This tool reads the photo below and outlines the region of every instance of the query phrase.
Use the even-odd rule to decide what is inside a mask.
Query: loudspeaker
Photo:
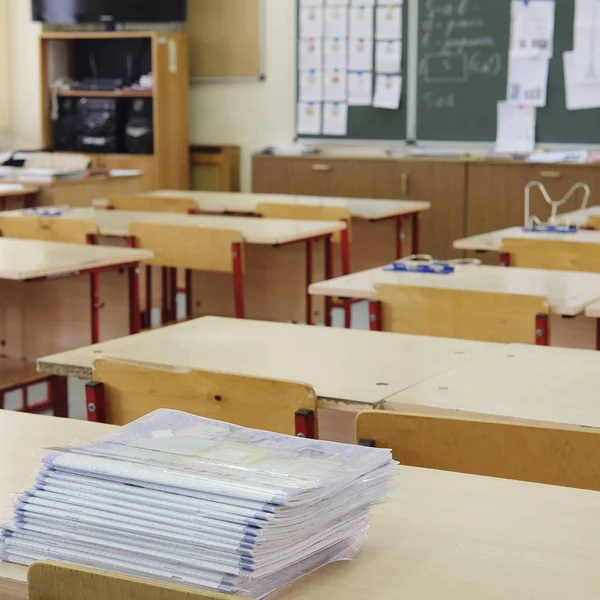
[[[128,153],[135,154],[146,154],[150,155],[154,153],[153,114],[153,103],[151,98],[134,98],[129,101],[128,114],[125,129],[125,146]]]
[[[122,151],[123,145],[122,141],[123,135],[123,106],[122,99],[114,98],[83,97],[79,99],[77,106],[77,117],[78,123],[77,144],[78,150],[93,153],[118,153]]]
[[[54,123],[54,150],[59,151],[75,151],[77,148],[77,130],[78,124],[77,99],[68,97],[58,97],[58,119]]]

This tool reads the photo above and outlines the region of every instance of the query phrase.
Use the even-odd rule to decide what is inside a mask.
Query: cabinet
[[[253,191],[257,193],[276,193],[302,195],[383,199],[406,199],[430,201],[433,209],[421,214],[421,251],[443,258],[461,256],[452,247],[453,241],[465,235],[466,185],[466,164],[460,161],[424,160],[381,158],[356,158],[320,156],[285,157],[265,155],[255,155],[253,159]]]

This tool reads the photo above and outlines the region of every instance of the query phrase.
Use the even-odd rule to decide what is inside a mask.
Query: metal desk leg
[[[99,329],[100,325],[99,320],[99,313],[101,306],[99,292],[99,273],[94,271],[90,273],[90,298],[91,320],[91,343],[94,344],[98,343],[100,334]]]
[[[420,221],[419,223],[420,213],[414,213],[412,217],[412,254],[420,254]]]
[[[137,265],[130,267],[128,271],[129,301],[130,305],[129,310],[129,315],[130,333],[133,334],[139,333],[141,329],[140,299],[139,288],[139,271],[140,267],[138,263]]]
[[[549,323],[549,316],[546,314],[537,314],[535,321],[535,335],[536,345],[547,346],[550,344]]]
[[[52,403],[54,416],[66,418],[68,417],[68,397],[67,378],[62,376],[54,376],[49,380],[48,387],[49,396]]]
[[[235,314],[236,318],[245,319],[244,287],[244,277],[243,266],[242,245],[239,243],[232,244],[233,280],[234,292]]]
[[[404,217],[400,215],[396,217],[396,259],[402,259],[403,255]],[[413,223],[413,237],[414,235],[414,221]],[[413,238],[413,248],[414,246],[414,236]]]
[[[312,283],[313,267],[313,239],[308,239],[305,241],[306,259],[306,281],[305,283],[307,292],[306,295],[306,325],[313,325],[313,314],[312,297],[308,290]]]
[[[187,319],[191,319],[193,315],[193,305],[192,290],[193,286],[192,279],[192,269],[185,269],[185,282],[186,304],[186,315]]]
[[[382,307],[381,302],[377,301],[370,301],[369,306],[369,323],[371,331],[382,331]]]
[[[329,280],[332,279],[333,273],[333,253],[332,244],[333,246],[332,236],[329,236],[324,239],[325,257],[325,280]],[[325,326],[331,327],[332,323],[332,312],[333,304],[331,296],[325,296]]]

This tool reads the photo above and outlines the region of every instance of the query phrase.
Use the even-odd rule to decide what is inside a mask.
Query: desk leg
[[[538,314],[536,316],[535,325],[536,345],[547,346],[550,344],[549,326],[549,316],[546,314]]]
[[[53,376],[48,383],[48,388],[49,398],[52,403],[54,416],[66,418],[68,417],[68,397],[67,378],[62,376]]]
[[[501,253],[500,256],[500,266],[509,267],[511,266],[511,258],[509,253]]]
[[[341,232],[341,242],[340,247],[341,251],[342,275],[348,275],[351,273],[350,254],[350,249],[349,228]],[[344,312],[344,325],[346,329],[351,329],[352,305],[352,300],[344,300],[342,304]],[[347,223],[348,227],[349,223]]]
[[[600,319],[596,319],[596,350],[600,352]]]
[[[382,307],[381,302],[377,301],[369,301],[369,323],[371,331],[382,331]]]
[[[310,293],[308,293],[309,288],[312,283],[313,267],[313,239],[309,239],[305,241],[306,255],[306,291],[307,289],[306,298],[306,315],[305,319],[307,325],[313,325],[313,314],[312,297]]]
[[[300,409],[295,414],[295,426],[296,436],[305,438],[314,439],[316,438],[315,415],[314,411],[306,409]]]
[[[170,312],[169,309],[169,269],[166,267],[161,267],[162,285],[162,298],[161,321],[161,325],[165,325],[168,321]]]
[[[177,285],[177,268],[170,268],[170,304],[171,302],[170,311],[170,319],[173,323],[177,321],[177,296],[178,292]]]
[[[145,269],[146,279],[146,306],[145,311],[143,315],[143,321],[142,326],[146,329],[150,329],[152,321],[152,279],[153,269],[151,265],[146,265]]]
[[[128,278],[129,292],[129,301],[130,305],[129,310],[129,315],[130,333],[133,334],[139,333],[141,329],[140,299],[139,288],[139,264],[129,268]]]
[[[396,217],[396,259],[401,259],[403,256],[403,247],[404,225],[404,216],[400,215]],[[413,223],[413,237],[414,235],[414,221]],[[414,236],[413,238],[413,248],[414,246]]]
[[[330,280],[333,276],[333,243],[332,236],[324,237],[325,261],[325,280]],[[333,302],[331,296],[325,296],[325,319],[324,317],[325,326],[331,327],[332,323],[332,316]]]
[[[243,319],[245,318],[244,294],[244,279],[243,266],[242,245],[239,243],[232,244],[233,280],[234,292],[235,314],[236,318]]]
[[[106,423],[105,408],[105,395],[104,384],[97,382],[88,382],[86,386],[85,394],[86,398],[87,420],[92,422]]]
[[[99,272],[90,272],[90,298],[91,320],[91,343],[94,344],[98,343],[100,335],[99,331],[100,327],[99,318],[99,312],[101,307],[100,303],[99,286]]]
[[[193,315],[193,300],[192,293],[193,289],[192,276],[192,269],[185,269],[185,283],[186,305],[186,319],[192,319]]]
[[[414,213],[412,217],[412,254],[420,254],[420,213]]]

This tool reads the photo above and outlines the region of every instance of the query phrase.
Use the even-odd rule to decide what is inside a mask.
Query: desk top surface
[[[87,219],[96,223],[101,234],[106,236],[127,237],[131,223],[152,223],[214,229],[239,231],[247,243],[274,245],[298,241],[342,230],[347,226],[340,222],[304,221],[242,217],[191,215],[173,213],[133,211],[122,211],[87,208],[65,208],[63,213],[55,218]],[[25,215],[25,211],[8,211],[2,215],[18,217]]]
[[[243,375],[304,382],[313,385],[320,399],[374,408],[380,406],[386,397],[474,359],[484,353],[497,351],[504,347],[500,344],[373,332],[210,317],[199,319],[43,358],[37,364],[43,372],[90,378],[94,359],[102,357],[226,372]]]
[[[386,408],[391,410],[398,409],[404,405],[455,411],[460,411],[566,425],[600,428],[600,407],[596,391],[600,385],[600,353],[583,350],[560,348],[546,348],[516,344],[510,344],[500,353],[485,355],[388,398]]]
[[[368,594],[383,600],[429,600],[436,597],[451,600],[562,600],[569,598],[580,600],[596,600],[600,581],[597,564],[600,533],[600,495],[596,492],[400,466],[395,482],[396,491],[386,503],[375,508],[366,543],[354,561],[330,565],[306,577],[272,597],[276,600],[329,600],[333,598],[359,599]],[[0,453],[0,518],[4,521],[10,517],[14,495],[30,485],[44,453],[41,449],[66,444],[74,440],[89,440],[109,431],[109,426],[78,421],[0,411],[0,436],[4,451]],[[0,596],[7,599],[26,598],[26,568],[8,563],[0,563]]]
[[[36,194],[40,190],[37,187],[14,183],[4,183],[0,182],[0,198],[5,197],[19,196]]]
[[[384,271],[381,267],[313,284],[308,288],[312,295],[335,296],[362,299],[371,299],[377,284],[389,284],[403,286],[461,290],[502,294],[511,294],[546,297],[554,313],[567,316],[582,314],[588,304],[600,299],[600,274],[587,273],[477,265],[458,265],[454,273],[446,275]]]
[[[347,207],[353,217],[372,220],[376,220],[426,211],[431,208],[431,203],[422,201],[379,200],[373,199],[347,198],[338,198],[318,196],[307,196],[276,194],[239,193],[217,192],[197,192],[186,190],[160,190],[139,195],[153,197],[190,198],[197,202],[199,209],[212,212],[232,212],[247,213],[256,212],[258,204],[267,203],[301,205]]]
[[[152,252],[145,250],[138,250],[106,246],[82,245],[30,240],[0,238],[0,278],[20,281],[42,277],[64,275],[97,268],[121,265],[129,263],[142,261],[152,257]]]
[[[600,217],[600,206],[593,206],[583,210],[579,210],[562,213],[557,216],[557,220],[562,223],[567,223],[579,226],[584,226],[588,225],[588,217]]]
[[[517,238],[522,239],[563,241],[567,242],[600,243],[600,232],[596,231],[580,230],[573,234],[568,234],[537,232],[525,232],[522,227],[514,227],[469,237],[457,240],[453,244],[455,249],[477,251],[501,251],[504,239],[509,238]]]

